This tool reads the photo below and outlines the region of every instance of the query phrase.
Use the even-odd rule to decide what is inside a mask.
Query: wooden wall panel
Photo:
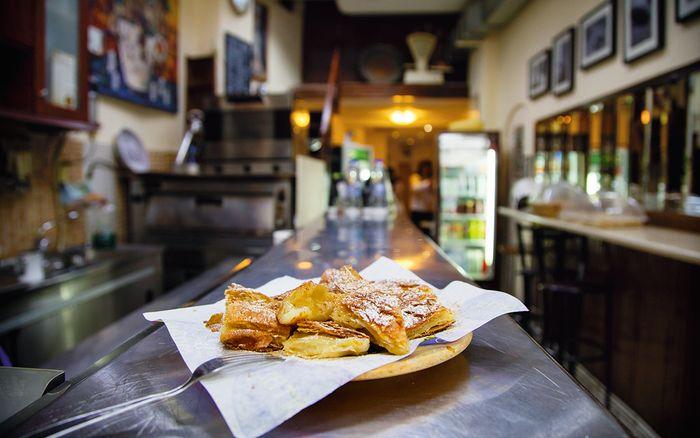
[[[403,16],[371,15],[364,16],[340,14],[334,1],[306,2],[304,12],[303,49],[303,70],[302,75],[304,83],[326,83],[333,49],[337,46],[341,48],[340,67],[340,81],[365,81],[359,73],[358,64],[362,50],[371,44],[382,43],[389,44],[400,50],[405,62],[413,63],[405,38],[409,33],[417,31],[426,31],[437,35],[439,40],[432,61],[443,60],[454,67],[453,72],[446,75],[446,81],[466,82],[467,50],[451,51],[449,42],[450,34],[459,18],[458,14],[429,15],[423,14]]]
[[[698,384],[697,371],[699,367],[698,352],[700,329],[698,314],[700,286],[700,267],[611,245],[609,257],[613,281],[614,311],[613,392],[639,414],[662,436],[676,436],[700,432],[696,418],[697,407],[700,403],[700,388]],[[602,342],[603,336],[603,303],[596,297],[590,297],[584,305],[583,336]],[[592,242],[590,263],[608,267],[599,243]],[[602,364],[585,364],[602,382],[604,378]]]

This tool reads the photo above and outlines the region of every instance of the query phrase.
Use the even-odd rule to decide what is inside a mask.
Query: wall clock
[[[229,0],[236,14],[240,15],[244,14],[247,10],[249,6],[250,2],[250,0]]]

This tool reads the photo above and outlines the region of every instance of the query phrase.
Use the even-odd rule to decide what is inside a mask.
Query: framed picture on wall
[[[624,22],[624,60],[629,63],[662,48],[664,44],[664,0],[623,0],[624,8],[623,12]]]
[[[579,25],[580,67],[586,69],[614,56],[616,49],[616,26],[615,1],[606,1],[584,16],[581,20]]]
[[[268,8],[263,4],[256,1],[254,15],[254,32],[253,55],[252,71],[254,79],[260,82],[265,82],[267,79],[267,44],[268,22]]]
[[[539,97],[549,91],[550,85],[550,49],[546,49],[541,51],[532,57],[529,62],[529,97],[532,99]]]
[[[574,51],[575,31],[574,27],[570,27],[555,37],[552,44],[551,77],[551,90],[556,95],[560,95],[572,90],[574,83]]]
[[[700,0],[676,0],[675,9],[675,18],[676,22],[684,22],[700,16]]]

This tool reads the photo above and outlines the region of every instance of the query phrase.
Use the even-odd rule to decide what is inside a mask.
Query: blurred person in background
[[[417,171],[411,174],[409,182],[410,186],[410,212],[412,221],[425,233],[432,238],[434,237],[434,206],[435,202],[433,188],[433,167],[431,161],[427,160],[422,160],[417,167]]]

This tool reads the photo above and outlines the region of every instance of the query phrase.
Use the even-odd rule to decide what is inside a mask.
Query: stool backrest
[[[537,227],[533,229],[533,247],[535,258],[535,266],[539,282],[560,283],[579,282],[584,280],[586,276],[587,261],[588,257],[587,250],[587,242],[585,237],[568,233],[558,230]]]
[[[523,224],[517,221],[516,226],[518,245],[518,251],[522,272],[531,272],[533,269],[533,265],[532,256],[527,249],[527,242],[532,240],[532,227]]]

